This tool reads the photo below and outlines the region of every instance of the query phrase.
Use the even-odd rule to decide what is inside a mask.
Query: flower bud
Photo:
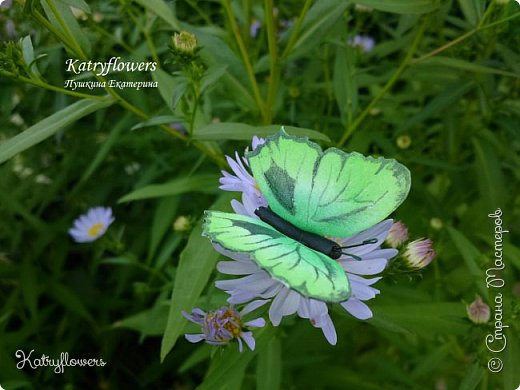
[[[396,221],[391,227],[386,238],[385,242],[391,246],[391,247],[396,248],[408,240],[409,236],[408,230],[405,224],[400,221]]]
[[[411,242],[406,246],[406,250],[404,254],[404,258],[405,262],[410,268],[415,269],[421,269],[425,267],[432,261],[436,254],[434,249],[432,247],[433,242],[429,239],[420,238],[422,239],[415,240]]]
[[[180,232],[182,232],[190,230],[191,226],[191,222],[189,217],[183,216],[179,216],[175,221],[173,225],[174,230]]]
[[[484,303],[480,297],[477,297],[473,302],[466,307],[467,313],[469,318],[473,323],[478,324],[483,324],[488,322],[490,318],[490,309],[488,305]]]
[[[411,144],[411,137],[408,135],[406,134],[398,136],[396,142],[397,146],[401,149],[408,149]]]
[[[175,33],[172,39],[174,48],[180,52],[186,54],[194,54],[195,50],[197,47],[197,40],[194,34],[190,33],[186,31],[182,31],[179,33]]]
[[[441,219],[436,217],[430,219],[430,225],[433,229],[438,230],[442,229],[443,225],[443,223]]]

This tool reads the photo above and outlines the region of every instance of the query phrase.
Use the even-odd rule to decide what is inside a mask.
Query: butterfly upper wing
[[[257,265],[266,271],[275,279],[305,296],[331,302],[341,302],[347,300],[350,295],[350,286],[345,272],[338,263],[322,253],[313,250],[279,232],[269,225],[260,220],[247,216],[235,214],[211,211],[206,211],[203,235],[228,250],[241,253],[247,253]]]
[[[347,153],[335,148],[331,148],[322,153],[318,145],[304,139],[290,136],[281,131],[247,155],[255,179],[270,208],[277,214],[299,228],[316,234],[346,237],[366,229],[384,219],[402,203],[408,194],[410,186],[410,174],[407,168],[393,159],[366,157],[358,153]]]

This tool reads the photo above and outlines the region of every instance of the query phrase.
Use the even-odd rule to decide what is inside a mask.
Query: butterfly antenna
[[[374,244],[378,242],[379,241],[375,238],[373,238],[371,239],[365,240],[361,243],[353,245],[345,246],[340,247],[343,249],[351,248],[356,247],[357,247],[369,244]]]
[[[343,249],[344,249],[362,246],[364,245],[377,243],[379,241],[375,238],[373,238],[371,239],[365,240],[361,243],[353,245],[345,246],[340,247]],[[340,252],[344,255],[349,256],[358,261],[362,261],[361,257],[345,252]]]

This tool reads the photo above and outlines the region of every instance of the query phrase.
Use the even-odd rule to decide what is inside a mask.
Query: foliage
[[[0,54],[0,306],[0,384],[5,388],[186,388],[331,389],[516,388],[520,382],[520,346],[518,339],[520,252],[519,243],[520,109],[520,31],[518,3],[493,0],[359,0],[357,5],[343,0],[297,1],[140,1],[24,0],[0,9],[3,45]],[[239,354],[235,344],[221,351],[188,343],[181,335],[193,329],[179,313],[198,306],[208,311],[224,304],[226,295],[215,288],[217,254],[200,234],[203,209],[227,209],[231,198],[218,190],[218,171],[227,169],[225,155],[243,151],[253,135],[271,135],[282,124],[289,133],[310,136],[322,144],[400,160],[413,173],[411,194],[395,214],[416,237],[426,236],[434,240],[437,257],[419,278],[389,274],[375,286],[382,292],[370,305],[375,316],[365,323],[334,309],[332,315],[338,331],[339,344],[331,347],[307,321],[296,318],[256,331],[257,349]],[[116,220],[105,237],[91,244],[76,244],[66,235],[75,217],[95,205],[112,206]],[[108,364],[91,368],[67,367],[62,375],[49,368],[17,370],[15,352],[35,349],[35,355],[101,358]],[[67,70],[67,59],[106,61],[117,56],[121,61],[156,62],[159,68],[149,72],[116,72],[105,76],[87,72],[77,75]],[[500,288],[486,286],[486,273],[495,260],[494,220],[487,216],[499,208],[503,211],[505,267],[499,274],[506,284]],[[65,88],[67,81],[157,81],[157,88]],[[492,307],[492,321],[478,326],[467,320],[465,308],[478,294]],[[486,349],[485,337],[494,331],[499,293],[507,347],[495,354]],[[173,34],[183,29],[195,35],[199,48],[180,62],[171,46]],[[369,35],[377,43],[370,52],[348,44],[356,34]],[[180,216],[189,216],[189,231],[174,229],[172,223]],[[501,358],[504,369],[494,374],[487,366],[492,356]]]

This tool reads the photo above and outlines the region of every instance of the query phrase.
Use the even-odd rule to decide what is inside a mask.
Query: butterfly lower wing
[[[247,155],[255,179],[270,208],[277,214],[301,229],[321,235],[347,237],[366,229],[384,219],[404,201],[410,189],[410,174],[407,168],[392,159],[366,157],[358,153],[346,153],[333,147],[323,153],[318,145],[303,138],[289,136],[282,130],[274,136],[267,138],[265,143]]]
[[[329,302],[341,302],[347,300],[350,295],[350,286],[345,272],[338,263],[322,253],[315,251],[284,235],[260,220],[243,215],[211,211],[207,211],[203,232],[211,241],[231,251],[248,254],[255,263],[267,272],[275,279],[305,296]]]

